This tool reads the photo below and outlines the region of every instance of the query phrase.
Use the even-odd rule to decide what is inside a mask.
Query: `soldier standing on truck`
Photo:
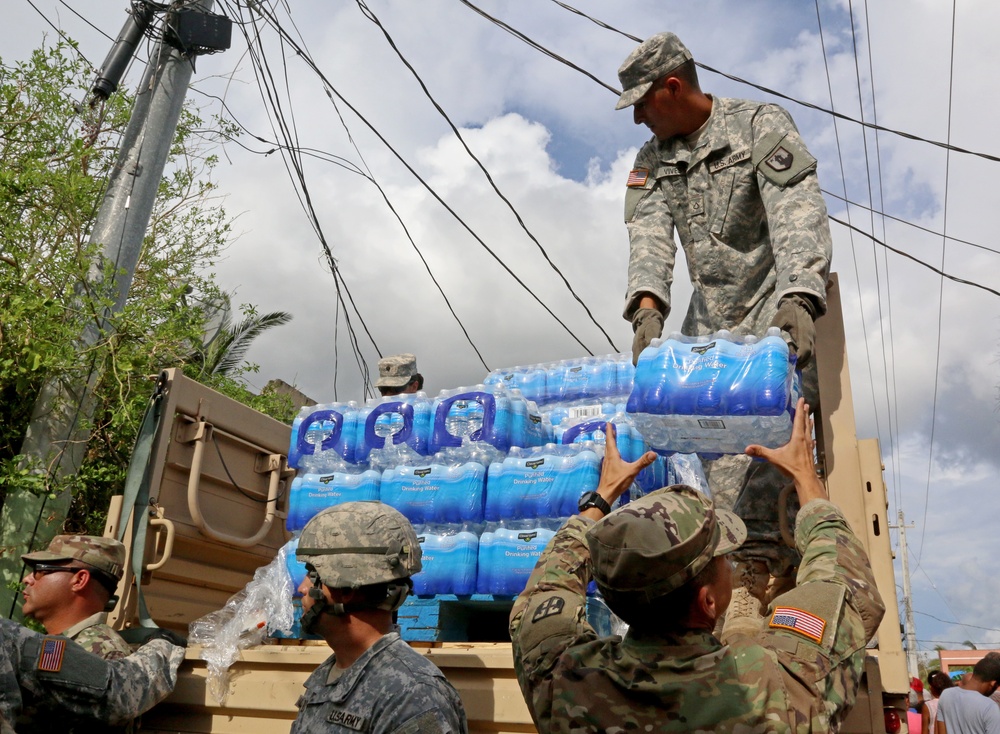
[[[885,611],[866,553],[815,473],[808,406],[800,399],[790,442],[777,450],[751,445],[746,453],[766,459],[792,479],[801,504],[795,538],[802,555],[795,588],[777,597],[768,621],[724,632],[722,642],[712,632],[731,600],[733,571],[726,556],[738,549],[747,533],[740,519],[692,488],[680,485],[660,489],[609,513],[608,508],[629,488],[639,471],[656,457],[650,452],[632,464],[621,460],[610,423],[597,497],[584,495],[580,513],[565,523],[549,544],[513,607],[510,627],[517,678],[540,733],[750,731],[835,732],[855,701],[867,646]],[[586,621],[586,590],[592,575],[611,610],[630,625],[626,636],[600,638]]]
[[[818,406],[815,366],[809,364],[814,344],[814,319],[826,311],[826,290],[832,247],[827,212],[816,174],[816,161],[807,149],[787,111],[773,104],[717,97],[702,92],[692,54],[673,33],[658,33],[636,47],[617,72],[624,90],[616,108],[633,107],[634,123],[647,125],[654,136],[640,149],[627,181],[624,213],[630,239],[630,256],[624,317],[634,325],[633,360],[661,331],[671,308],[670,295],[676,251],[675,229],[685,250],[693,291],[681,332],[703,337],[723,328],[737,335],[762,335],[770,325],[782,328],[803,372],[803,393],[814,408]],[[748,526],[748,540],[739,556],[745,563],[737,572],[742,584],[762,603],[769,575],[778,578],[778,586],[787,586],[799,557],[782,542],[777,513],[778,497],[783,484],[779,474],[736,455],[705,464],[716,503],[735,512]]]
[[[411,575],[421,570],[421,552],[417,536],[408,520],[399,511],[378,502],[349,502],[323,510],[306,524],[299,539],[297,558],[306,564],[308,575],[298,590],[303,594],[301,624],[306,631],[323,636],[334,652],[305,682],[306,692],[296,701],[299,711],[291,733],[367,731],[371,734],[421,734],[425,732],[467,734],[466,714],[456,691],[436,666],[402,640],[392,620],[412,588]]]

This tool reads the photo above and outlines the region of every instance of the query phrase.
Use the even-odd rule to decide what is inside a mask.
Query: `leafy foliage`
[[[209,310],[202,304],[226,302],[210,271],[231,238],[231,224],[210,174],[218,159],[207,151],[213,140],[197,111],[188,107],[183,113],[125,307],[108,320],[97,343],[82,355],[74,344],[85,325],[99,324],[108,304],[92,291],[90,271],[100,266],[100,247],[89,244],[89,238],[133,100],[122,93],[93,108],[74,102],[86,96],[90,72],[66,43],[36,50],[28,61],[0,67],[0,507],[8,490],[51,493],[62,488],[43,475],[28,471],[18,453],[41,385],[48,378],[82,384],[91,368],[100,371],[86,460],[78,475],[68,479],[75,497],[67,531],[101,532],[109,496],[121,490],[132,447],[156,375],[165,367],[182,366],[187,373],[236,398],[286,421],[291,419],[291,403],[274,395],[254,395],[240,378],[255,367],[242,363],[249,342],[261,329],[287,321],[288,314],[267,315],[259,325],[233,332],[230,349],[204,345]],[[237,133],[225,121],[213,120],[214,129],[229,138]],[[205,354],[212,354],[226,369],[206,371]],[[114,264],[103,264],[106,276],[114,277]],[[245,306],[252,319],[257,312]]]

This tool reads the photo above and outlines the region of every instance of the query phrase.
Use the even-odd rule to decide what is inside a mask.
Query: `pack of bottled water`
[[[358,403],[333,403],[303,407],[293,421],[288,461],[289,467],[297,469],[318,470],[344,462],[355,462]]]
[[[784,444],[790,437],[794,408],[801,389],[794,359],[776,327],[772,327],[763,338],[734,336],[722,330],[708,339],[672,334],[666,340],[655,340],[640,355],[626,410],[646,441],[657,451],[689,453],[711,456],[743,452],[748,444],[757,443],[774,447]]]
[[[473,461],[458,465],[444,465],[436,463],[413,466],[400,465],[392,469],[386,469],[382,475],[380,490],[381,501],[397,509],[412,523],[451,523],[480,522],[483,518],[483,513],[486,467]]]
[[[503,452],[515,446],[539,446],[551,440],[551,426],[532,401],[525,398],[519,390],[494,386],[479,385],[444,391],[433,401],[431,429],[429,439],[429,452],[434,453],[446,448],[460,446],[466,442],[484,442]]]
[[[631,390],[634,371],[629,354],[613,354],[493,370],[484,381],[486,385],[504,386],[518,390],[528,399],[540,405],[586,399],[600,399],[628,395]]]
[[[526,519],[487,524],[480,536],[477,581],[477,593],[504,596],[514,596],[522,591],[539,558],[561,524],[562,520],[542,519]]]
[[[290,490],[288,516],[286,520],[287,531],[295,533],[302,530],[311,518],[327,507],[352,501],[380,501],[382,475],[373,469],[359,472],[336,471],[326,474],[310,473],[294,477]]]
[[[460,524],[430,524],[414,524],[422,552],[422,571],[413,577],[414,587],[413,593],[419,596],[428,596],[444,594],[469,595],[477,593],[480,532],[479,526],[468,523]]]
[[[545,518],[565,518],[576,514],[579,497],[585,492],[596,489],[599,480],[601,459],[592,442],[567,446],[551,444],[533,449],[512,449],[505,460],[489,467],[484,515],[487,521]]]

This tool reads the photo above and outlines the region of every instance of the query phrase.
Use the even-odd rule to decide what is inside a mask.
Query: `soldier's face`
[[[23,591],[24,602],[22,610],[25,615],[29,615],[38,621],[44,623],[51,613],[68,603],[72,596],[72,585],[79,570],[71,568],[70,564],[62,564],[66,570],[55,571],[38,569],[31,569],[23,580],[25,587]]]
[[[681,134],[681,122],[680,111],[675,91],[665,78],[656,81],[643,97],[633,105],[633,114],[635,125],[645,124],[659,141],[664,141]]]

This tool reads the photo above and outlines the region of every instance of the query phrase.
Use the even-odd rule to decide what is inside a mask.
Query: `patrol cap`
[[[379,377],[374,387],[402,387],[408,384],[417,374],[416,358],[413,354],[405,353],[381,359],[378,364]]]
[[[296,554],[299,561],[313,566],[326,586],[333,588],[354,588],[406,578],[421,570],[421,549],[415,532],[409,521],[397,510],[381,502],[361,501],[343,503],[325,509],[310,520],[301,533]]]
[[[23,562],[30,566],[45,562],[78,560],[112,577],[117,581],[122,578],[126,554],[125,546],[115,539],[102,537],[82,535],[58,535],[50,543],[46,550],[28,553],[21,556]]]
[[[712,558],[738,549],[747,538],[745,524],[733,513],[715,508],[711,500],[693,488],[683,485],[673,485],[653,492],[614,511],[595,524],[586,534],[595,580],[601,592],[609,602],[648,603],[684,585],[706,567]]]
[[[664,32],[652,36],[637,47],[627,58],[619,68],[618,75],[624,91],[615,107],[619,110],[633,105],[643,97],[654,82],[693,57],[677,36],[669,32]]]

